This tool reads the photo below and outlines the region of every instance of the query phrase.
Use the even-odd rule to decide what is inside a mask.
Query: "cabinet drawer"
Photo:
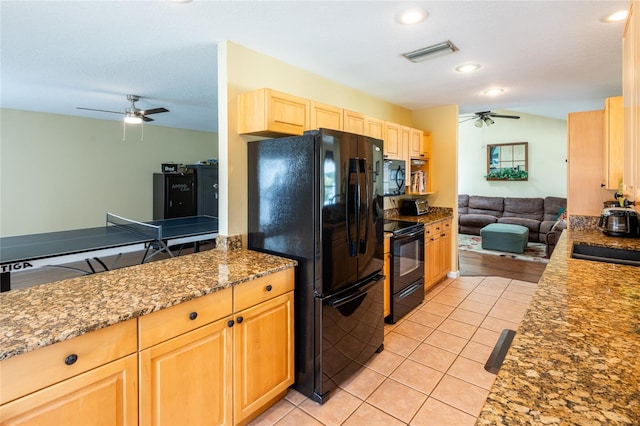
[[[232,287],[201,297],[143,316],[138,319],[140,350],[144,349],[174,337],[217,320],[232,313]]]
[[[240,284],[233,287],[234,295],[234,312],[236,312],[283,294],[294,289],[294,268],[291,268],[281,271]]]
[[[137,348],[136,319],[127,321],[95,331],[5,360],[0,362],[0,381],[2,385],[2,392],[0,396],[0,404],[2,404],[89,370],[135,352]]]

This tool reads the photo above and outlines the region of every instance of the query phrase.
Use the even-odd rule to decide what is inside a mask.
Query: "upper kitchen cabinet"
[[[384,128],[384,138],[383,136],[384,144],[383,150],[384,158],[390,159],[407,160],[406,153],[410,135],[409,128],[390,122],[386,122]]]
[[[623,175],[623,105],[622,96],[607,98],[605,102],[604,119],[603,175],[603,187],[610,190],[617,190]]]
[[[310,129],[318,129],[322,128],[336,130],[343,130],[343,109],[313,101],[310,101]]]
[[[623,179],[625,186],[624,191],[626,196],[636,201],[640,201],[640,155],[640,56],[638,52],[640,48],[640,1],[632,0],[623,35],[623,146],[624,164]]]
[[[611,194],[601,188],[601,181],[603,160],[603,133],[604,123],[602,110],[570,113],[567,120],[568,145],[567,149],[568,157],[567,180],[567,211],[572,215],[599,216],[604,202],[611,198]]]
[[[310,104],[309,100],[264,88],[239,95],[238,106],[238,133],[242,134],[271,137],[286,135],[302,135],[304,131],[309,128],[308,121]]]
[[[361,113],[345,110],[343,112],[343,123],[344,131],[357,134],[368,136],[379,139],[383,139],[384,129],[384,121],[376,118],[367,116]]]
[[[409,129],[410,133],[409,156],[412,158],[426,158],[425,148],[424,143],[423,131],[418,129]]]

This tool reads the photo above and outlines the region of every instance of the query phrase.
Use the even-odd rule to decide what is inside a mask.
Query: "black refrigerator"
[[[303,136],[248,142],[248,245],[251,249],[279,255],[297,260],[295,295],[295,334],[296,390],[322,404],[328,398],[330,390],[361,368],[373,354],[383,349],[384,320],[383,315],[384,292],[383,285],[383,144],[381,140],[343,132],[322,129],[305,132]]]

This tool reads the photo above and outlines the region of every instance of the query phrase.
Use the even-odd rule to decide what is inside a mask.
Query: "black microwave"
[[[393,196],[405,194],[406,186],[406,165],[405,161],[399,160],[384,160],[383,185],[384,196]]]

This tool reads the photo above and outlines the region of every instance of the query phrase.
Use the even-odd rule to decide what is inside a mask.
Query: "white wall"
[[[566,180],[567,162],[567,139],[566,120],[561,120],[509,111],[493,111],[497,113],[521,116],[519,120],[495,118],[493,126],[476,128],[473,119],[459,125],[458,174],[458,193],[473,195],[515,197],[544,197],[549,196],[566,197],[567,191]],[[487,144],[511,143],[509,142],[528,142],[528,158],[529,176],[528,181],[486,181]]]
[[[123,124],[119,121],[90,119],[61,115],[2,109],[0,119],[1,126],[0,155],[0,236],[8,236],[104,225],[106,210],[141,221],[152,220],[152,173],[161,171],[161,162],[190,163],[217,157],[217,134],[164,127],[155,124],[144,126],[144,139],[141,140],[141,126],[127,126],[126,138],[123,142]]]

